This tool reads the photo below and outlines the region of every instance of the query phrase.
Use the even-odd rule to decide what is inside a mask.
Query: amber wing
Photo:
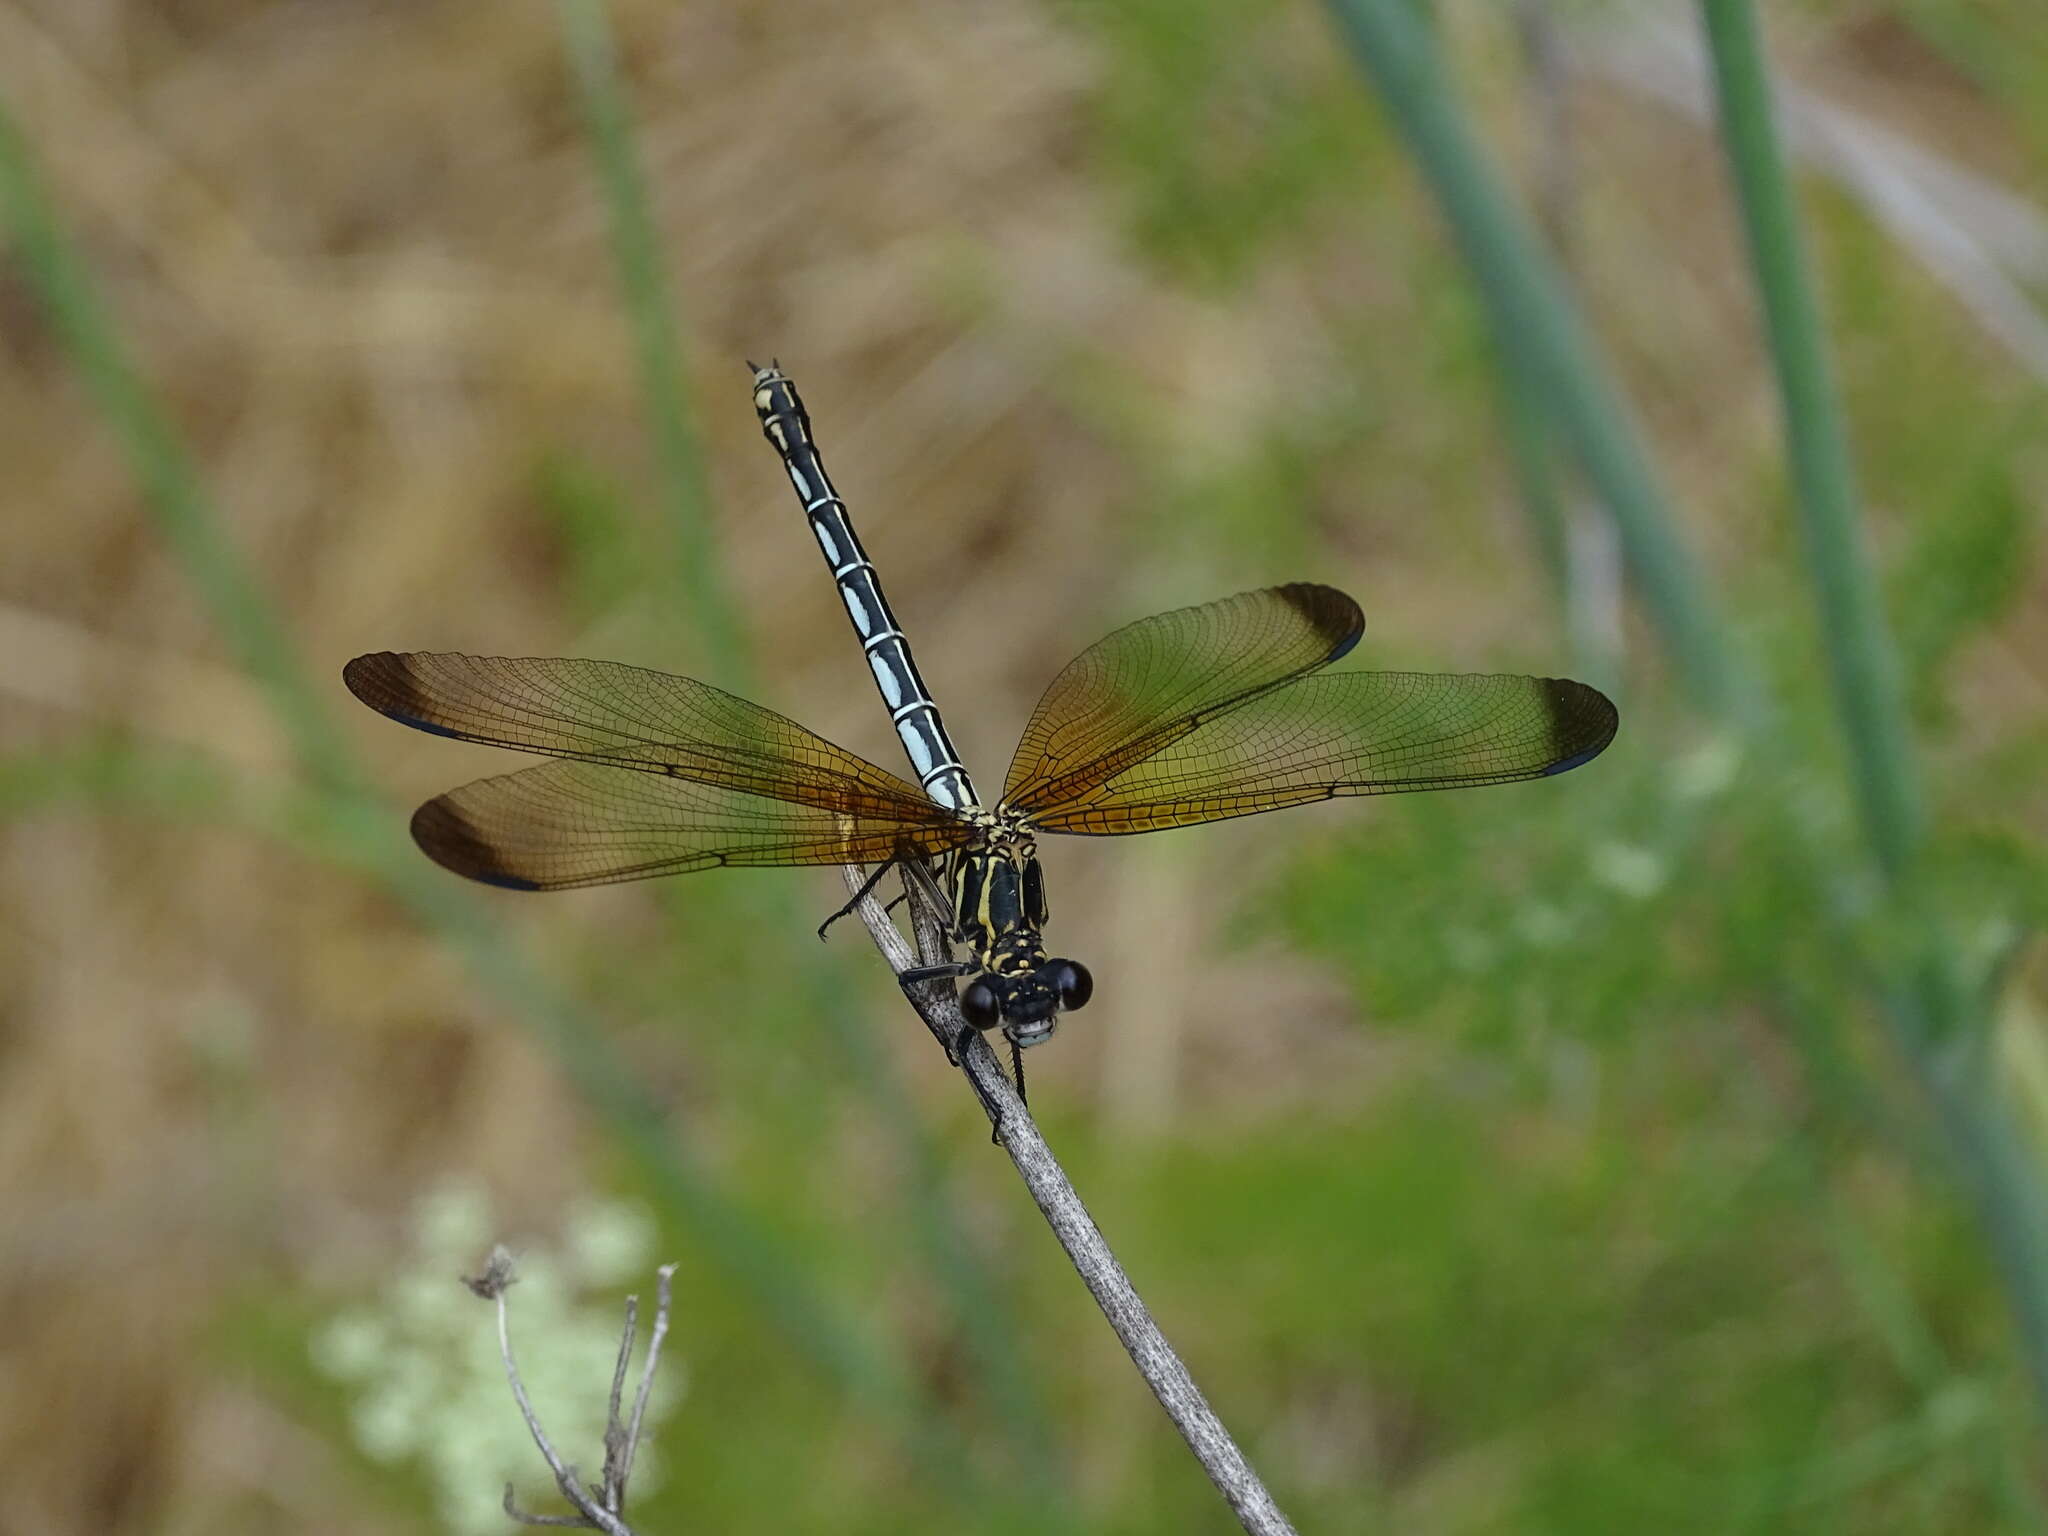
[[[1227,819],[1338,797],[1503,783],[1560,773],[1592,759],[1613,739],[1619,719],[1610,700],[1575,680],[1508,675],[1391,672],[1309,675],[1350,648],[1358,632],[1355,604],[1328,588],[1273,588],[1159,616],[1111,635],[1070,664],[1042,702],[1012,768],[1006,801],[1045,831],[1098,835],[1126,834]]]
[[[425,731],[547,755],[556,761],[470,784],[425,803],[413,817],[414,838],[439,863],[473,879],[519,889],[555,889],[650,877],[725,865],[796,865],[878,861],[902,853],[933,854],[967,841],[967,827],[907,782],[771,711],[694,680],[614,663],[583,660],[384,652],[357,657],[343,672],[357,698],[395,720]]]
[[[1087,799],[1128,768],[1166,750],[1210,718],[1340,658],[1355,645],[1363,629],[1363,616],[1353,599],[1331,587],[1293,584],[1247,592],[1212,603],[1166,612],[1125,626],[1092,645],[1064,668],[1044,693],[1022,737],[1005,780],[1004,803],[1027,808],[1049,808]]]

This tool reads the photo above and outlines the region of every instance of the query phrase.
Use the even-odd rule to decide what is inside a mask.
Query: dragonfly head
[[[1036,1044],[1053,1035],[1059,1013],[1084,1007],[1092,995],[1092,978],[1086,967],[1068,959],[1049,959],[1034,968],[1014,974],[982,973],[965,989],[960,1000],[963,1014],[969,1023],[984,1032],[1000,1024],[1004,1034],[1020,1048]]]

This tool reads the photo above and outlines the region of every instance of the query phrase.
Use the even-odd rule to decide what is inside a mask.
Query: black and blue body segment
[[[832,486],[813,437],[809,415],[786,376],[773,366],[755,372],[754,402],[766,436],[779,453],[838,590],[891,719],[921,785],[936,802],[960,811],[977,805],[978,797],[911,654],[908,641],[887,601],[876,570],[853,529],[847,509]]]

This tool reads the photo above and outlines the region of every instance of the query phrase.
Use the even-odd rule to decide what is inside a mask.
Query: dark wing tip
[[[1602,691],[1570,679],[1541,679],[1551,711],[1553,748],[1558,756],[1544,771],[1545,776],[1563,773],[1593,760],[1612,742],[1618,730],[1619,716],[1615,705]]]
[[[1326,665],[1343,657],[1357,644],[1364,627],[1362,609],[1348,594],[1329,586],[1311,583],[1290,583],[1274,589],[1330,647],[1321,665]]]
[[[533,891],[545,888],[539,883],[510,871],[500,851],[492,846],[452,802],[452,797],[443,795],[421,805],[411,818],[410,829],[416,844],[437,863],[458,874],[481,883],[513,890]]]
[[[359,655],[347,663],[343,670],[343,681],[353,695],[374,710],[398,719],[417,714],[419,689],[410,654],[385,651]]]
[[[398,657],[392,651],[361,654],[347,662],[342,670],[343,683],[357,698],[374,708],[378,707],[376,699],[383,685],[382,680]]]
[[[459,734],[429,717],[432,707],[416,667],[418,653],[398,653],[386,651],[356,656],[343,668],[343,681],[353,695],[369,707],[398,722],[432,734],[455,737]]]

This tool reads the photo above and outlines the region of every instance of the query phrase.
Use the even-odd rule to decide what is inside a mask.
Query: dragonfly
[[[1598,757],[1617,733],[1617,708],[1598,689],[1570,679],[1518,675],[1326,670],[1353,650],[1365,627],[1359,604],[1339,589],[1307,581],[1270,586],[1136,620],[1093,643],[1057,673],[1031,714],[994,804],[978,795],[820,456],[807,411],[789,378],[775,365],[753,370],[756,414],[791,479],[916,777],[914,784],[764,707],[698,680],[602,660],[379,651],[346,664],[345,685],[367,706],[416,730],[538,754],[548,760],[428,799],[411,817],[412,837],[430,858],[468,879],[519,891],[566,890],[723,867],[873,865],[863,895],[893,866],[934,901],[967,958],[903,971],[901,984],[963,980],[954,1060],[972,1032],[1002,1029],[1021,1088],[1022,1050],[1044,1041],[1094,994],[1093,974],[1078,960],[1048,954],[1042,935],[1051,917],[1038,845],[1041,835],[1118,836],[1191,826],[1349,797],[1508,783],[1562,774]]]

